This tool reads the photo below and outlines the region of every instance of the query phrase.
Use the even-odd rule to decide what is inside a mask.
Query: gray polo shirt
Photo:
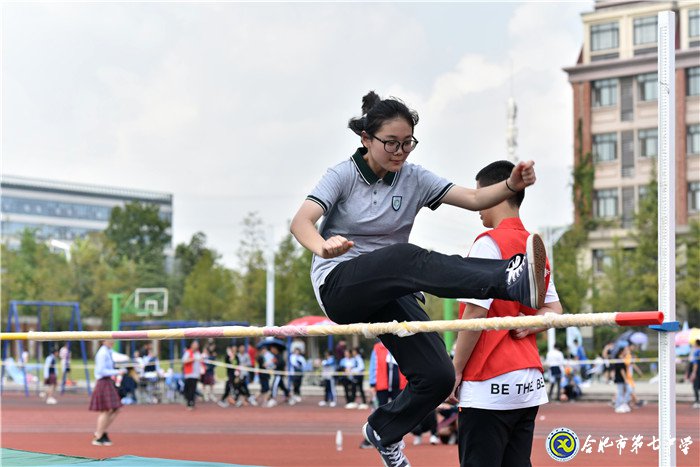
[[[359,148],[351,158],[329,169],[307,199],[317,203],[323,209],[324,215],[319,231],[324,240],[338,234],[354,242],[354,247],[341,256],[329,259],[324,259],[314,255],[311,268],[311,280],[319,305],[325,310],[320,298],[319,290],[326,277],[337,264],[380,248],[399,243],[407,243],[416,215],[421,208],[428,207],[434,210],[441,204],[441,200],[454,184],[417,165],[405,163],[399,172],[390,172],[380,180],[363,158],[367,148]]]

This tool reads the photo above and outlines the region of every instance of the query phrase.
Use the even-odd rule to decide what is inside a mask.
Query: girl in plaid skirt
[[[111,445],[112,443],[107,434],[107,429],[115,419],[122,404],[116,387],[112,377],[123,373],[125,371],[115,369],[112,357],[112,348],[114,344],[114,340],[104,340],[102,345],[95,356],[95,369],[94,374],[97,382],[93,391],[90,403],[89,410],[101,412],[98,416],[96,429],[92,443],[94,445]]]

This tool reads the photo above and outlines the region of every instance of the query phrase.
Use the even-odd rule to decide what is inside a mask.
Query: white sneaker
[[[320,401],[319,401],[318,405],[322,407],[327,405],[327,402],[324,400]]]
[[[346,409],[356,409],[358,406],[358,404],[354,402],[349,402],[351,403],[347,403],[345,406]]]
[[[297,403],[296,400],[297,399],[291,398],[287,400],[287,404],[291,406],[293,406]]]
[[[437,445],[440,443],[440,439],[435,435],[431,435],[429,441],[431,445]]]
[[[46,400],[46,403],[50,405],[54,405],[57,404],[57,400],[56,399],[52,397],[48,397]]]
[[[236,401],[235,406],[236,407],[242,407],[244,403],[243,400],[238,400],[240,401]]]
[[[363,410],[367,409],[370,407],[366,404],[362,403],[357,406],[358,409]]]
[[[257,401],[253,395],[249,396],[248,401],[249,402],[251,406],[256,406],[258,405]]]
[[[615,413],[628,413],[632,410],[631,409],[628,404],[622,404],[616,408],[615,409]]]
[[[293,395],[293,400],[297,403],[301,402],[302,400],[303,399],[299,396],[295,395],[294,397]]]
[[[336,407],[337,403],[334,401],[333,401],[329,403],[329,406],[332,407]]]
[[[692,407],[695,408],[700,408],[700,402],[695,402]]]
[[[220,407],[225,408],[229,407],[229,403],[225,401],[218,401],[217,403]]]
[[[422,436],[414,435],[413,444],[415,446],[421,445],[422,443]]]
[[[269,408],[274,407],[278,405],[277,401],[274,399],[270,399],[265,406]]]

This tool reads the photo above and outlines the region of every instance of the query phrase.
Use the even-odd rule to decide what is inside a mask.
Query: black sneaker
[[[410,467],[408,460],[402,451],[405,446],[404,442],[400,441],[387,446],[386,447],[382,445],[379,435],[372,429],[369,423],[365,423],[362,430],[365,440],[375,447],[379,453],[385,467]]]
[[[543,307],[546,292],[545,283],[546,249],[540,236],[532,233],[527,240],[526,255],[517,255],[512,257],[506,271],[506,289],[513,300],[531,308],[538,309]]]
[[[92,442],[91,444],[97,446],[102,446],[105,444],[102,442],[102,438],[93,437]]]
[[[112,443],[108,436],[106,432],[102,435],[102,437],[97,441],[101,441],[102,445],[107,446],[111,446],[112,444]]]

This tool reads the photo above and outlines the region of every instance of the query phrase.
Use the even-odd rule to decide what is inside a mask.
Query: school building
[[[38,240],[45,241],[55,250],[67,249],[75,239],[83,237],[92,232],[102,231],[107,228],[112,208],[134,202],[157,205],[162,219],[167,220],[172,227],[173,203],[173,194],[113,187],[3,175],[0,180],[1,198],[0,216],[2,240],[11,247],[16,245],[22,232],[28,228],[34,230]]]
[[[658,140],[657,59],[657,14],[662,11],[673,10],[676,16],[675,59],[675,166],[676,170],[675,215],[677,235],[688,232],[689,221],[700,218],[700,6],[694,0],[650,2],[640,1],[595,1],[594,10],[582,14],[584,36],[581,51],[575,65],[564,68],[573,91],[574,168],[585,164],[586,155],[591,154],[594,173],[593,185],[590,191],[593,218],[602,221],[589,235],[586,261],[595,273],[601,273],[610,260],[609,254],[615,238],[619,238],[624,248],[634,248],[634,243],[628,234],[633,225],[634,215],[655,173]],[[581,205],[576,205],[575,220],[581,221]]]

